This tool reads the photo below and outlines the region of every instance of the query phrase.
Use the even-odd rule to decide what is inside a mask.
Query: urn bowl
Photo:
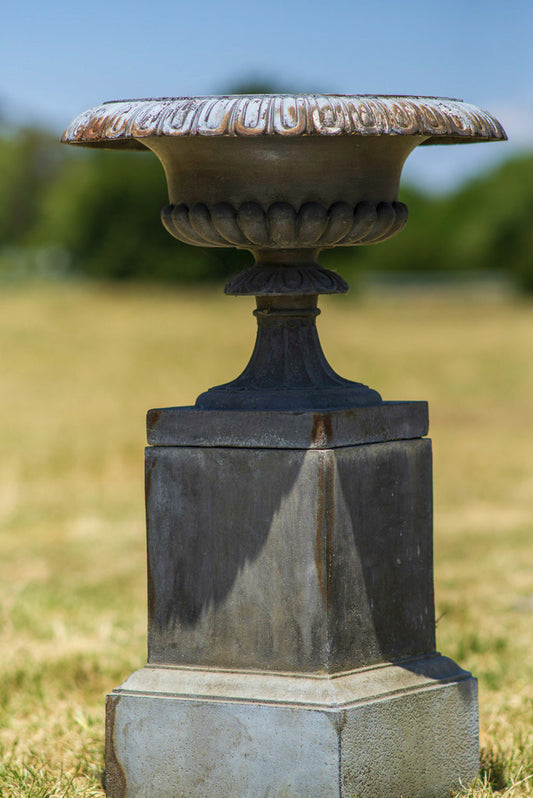
[[[448,98],[346,95],[239,95],[218,97],[172,98],[110,102],[84,113],[69,126],[62,139],[68,143],[90,146],[152,150],[163,164],[167,178],[170,202],[163,212],[163,223],[176,238],[203,246],[231,246],[256,250],[313,248],[372,243],[395,235],[407,221],[407,209],[397,201],[400,178],[405,159],[417,145],[498,140],[506,136],[496,119],[472,105]]]
[[[317,256],[322,248],[376,243],[397,234],[407,221],[407,208],[397,199],[403,161],[417,145],[504,140],[504,130],[490,114],[458,100],[426,97],[312,95],[263,95],[130,100],[108,103],[81,114],[68,128],[62,140],[76,145],[152,150],[165,167],[170,202],[161,212],[166,229],[179,240],[200,246],[245,248],[253,251],[255,266],[230,280],[225,293],[257,296],[258,333],[253,354],[243,373],[231,382],[211,389],[197,397],[197,409],[250,410],[306,410],[361,407],[382,403],[378,391],[343,378],[330,367],[321,349],[316,328],[317,295],[347,292],[348,286],[341,276],[318,265]]]

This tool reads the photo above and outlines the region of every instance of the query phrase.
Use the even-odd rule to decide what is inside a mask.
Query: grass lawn
[[[145,571],[143,475],[144,415],[149,407],[190,404],[203,389],[237,376],[252,349],[253,300],[222,297],[221,291],[184,291],[61,285],[3,288],[0,297],[0,438],[2,449],[0,464],[0,793],[3,798],[102,797],[103,695],[145,662]],[[435,463],[435,547],[439,649],[479,677],[483,768],[479,783],[465,796],[533,796],[533,653],[533,305],[505,295],[426,292],[329,298],[319,323],[324,349],[335,369],[380,390],[385,399],[429,399]]]

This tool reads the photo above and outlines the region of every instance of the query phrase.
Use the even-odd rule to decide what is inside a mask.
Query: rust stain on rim
[[[315,413],[313,417],[313,425],[311,435],[311,440],[312,444],[319,448],[324,447],[331,443],[333,435],[332,430],[332,418],[331,413]]]
[[[330,451],[318,452],[319,460],[317,483],[317,515],[315,545],[315,562],[320,591],[326,606],[326,610],[329,615],[330,599],[334,552],[334,531],[335,509],[334,501],[335,483],[335,466],[333,455]]]

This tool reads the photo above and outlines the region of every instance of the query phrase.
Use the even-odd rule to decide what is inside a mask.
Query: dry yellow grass
[[[102,796],[98,778],[102,767],[103,694],[144,661],[145,612],[143,474],[144,416],[148,407],[188,404],[205,388],[236,376],[250,354],[253,334],[252,300],[223,298],[220,291],[184,291],[70,285],[4,289],[0,301],[1,388],[0,538],[0,754],[0,793],[7,798]],[[514,798],[533,795],[530,728],[533,720],[531,634],[533,614],[533,307],[508,296],[421,293],[324,300],[320,328],[324,347],[334,367],[344,375],[373,385],[388,399],[429,399],[435,458],[435,551],[439,647],[480,677],[481,732],[485,775],[470,795],[478,798],[498,794]]]

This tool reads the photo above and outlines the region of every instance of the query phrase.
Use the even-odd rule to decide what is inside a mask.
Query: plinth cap
[[[184,137],[333,136],[411,136],[428,137],[422,144],[443,144],[506,140],[507,136],[499,122],[487,112],[461,100],[448,98],[408,96],[295,94],[277,95],[241,95],[138,99],[107,102],[82,113],[69,125],[62,138],[63,142],[84,146],[129,149],[144,149],[143,138],[158,136]]]

